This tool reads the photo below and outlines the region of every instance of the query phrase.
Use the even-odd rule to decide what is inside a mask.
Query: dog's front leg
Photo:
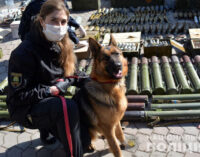
[[[116,125],[115,132],[116,136],[118,140],[119,140],[121,144],[125,146],[125,137],[122,130],[121,123],[120,122]]]
[[[105,128],[103,131],[103,133],[105,136],[107,140],[110,147],[111,152],[113,153],[115,157],[123,157],[121,151],[121,150],[118,144],[115,134],[115,129],[113,128],[107,129],[109,128]]]

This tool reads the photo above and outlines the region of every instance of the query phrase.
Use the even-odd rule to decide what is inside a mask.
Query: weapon
[[[168,58],[166,56],[162,56],[162,68],[164,75],[164,76],[166,83],[167,93],[170,94],[176,94],[178,92],[176,87],[174,79],[172,73],[171,67],[170,67]]]
[[[192,90],[187,81],[186,76],[183,70],[181,65],[180,64],[179,60],[177,56],[172,56],[173,65],[175,72],[177,78],[180,85],[181,91],[181,93],[185,94],[188,93],[188,94],[192,92]]]
[[[138,59],[135,57],[132,58],[132,59],[130,71],[130,77],[128,91],[127,93],[130,94],[137,94],[138,92],[138,81],[137,74],[138,68],[137,70],[138,63]]]
[[[164,84],[163,86],[163,81],[160,68],[158,61],[158,58],[156,56],[152,56],[152,68],[153,78],[154,88],[153,93],[156,94],[163,94],[165,93]]]
[[[149,95],[151,94],[150,83],[149,72],[148,61],[146,57],[142,57],[141,74],[142,79],[141,84],[141,94],[145,95]]]

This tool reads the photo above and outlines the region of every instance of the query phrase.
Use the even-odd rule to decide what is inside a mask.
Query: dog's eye
[[[117,52],[113,52],[112,55],[118,56],[121,55],[121,54]]]
[[[103,60],[104,60],[108,61],[110,58],[110,56],[108,55],[104,55]]]

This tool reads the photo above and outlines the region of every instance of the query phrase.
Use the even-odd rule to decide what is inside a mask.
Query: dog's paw
[[[120,144],[120,146],[121,150],[125,150],[126,146],[125,144]]]
[[[131,148],[135,146],[135,144],[134,140],[132,140],[128,139],[130,140],[126,140],[126,142],[120,144],[121,151],[122,150],[123,150]]]
[[[85,148],[84,149],[84,153],[91,153],[95,151],[96,149],[94,145],[92,144],[91,144]]]

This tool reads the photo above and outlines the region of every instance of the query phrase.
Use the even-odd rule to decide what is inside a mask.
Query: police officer
[[[69,39],[67,31],[67,24],[69,17],[69,13],[62,0],[47,0],[42,6],[39,14],[30,32],[27,37],[12,53],[9,61],[8,78],[9,83],[8,88],[7,103],[11,119],[26,127],[31,128],[45,129],[61,141],[68,156],[70,156],[69,144],[67,138],[68,136],[65,131],[65,127],[63,111],[63,104],[58,95],[63,95],[70,85],[75,85],[80,87],[85,79],[84,77],[78,76],[75,78],[69,78],[75,73],[75,63],[76,59],[72,49],[72,45]],[[87,148],[90,143],[90,139],[87,128],[79,121],[79,111],[76,103],[72,100],[66,99],[69,121],[73,147],[73,153],[74,157],[83,157],[83,149]]]
[[[46,0],[33,0],[33,1],[29,3],[22,15],[22,17],[20,21],[19,29],[18,33],[22,41],[23,41],[30,30],[33,23],[37,15],[40,11],[40,9],[42,5]],[[80,44],[78,39],[75,33],[72,29],[71,27],[75,27],[75,29],[79,29],[80,30],[80,34],[83,38],[86,34],[86,32],[84,28],[76,22],[77,21],[70,16],[68,22],[69,27],[68,29],[68,33],[71,40],[76,44],[77,48],[79,47],[83,47],[85,45]],[[66,0],[63,0],[67,9],[69,9],[68,5]]]

